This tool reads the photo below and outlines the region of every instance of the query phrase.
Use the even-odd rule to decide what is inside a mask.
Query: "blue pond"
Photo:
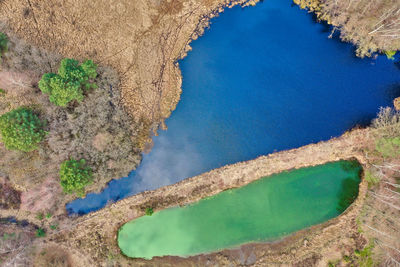
[[[313,16],[293,5],[290,0],[268,0],[253,7],[243,9],[239,7],[228,10],[212,21],[212,25],[205,35],[192,43],[193,50],[180,62],[183,78],[183,91],[180,102],[170,118],[166,120],[168,130],[160,132],[159,136],[153,138],[154,144],[152,151],[144,156],[141,165],[127,177],[111,181],[106,189],[100,194],[89,194],[83,199],[78,199],[68,204],[67,209],[70,214],[84,214],[104,207],[108,202],[112,202],[145,190],[158,188],[224,165],[251,159],[276,151],[294,148],[340,135],[352,127],[368,123],[376,114],[381,106],[391,106],[393,98],[400,95],[400,70],[396,62],[382,56],[372,59],[359,59],[354,56],[354,46],[339,41],[337,37],[329,39],[330,27],[313,22]]]

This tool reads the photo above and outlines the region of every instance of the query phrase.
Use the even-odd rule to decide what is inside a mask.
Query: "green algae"
[[[318,224],[337,216],[347,208],[354,200],[358,194],[361,166],[355,161],[339,161],[322,165],[285,172],[260,179],[243,187],[226,191],[187,206],[171,208],[157,212],[151,216],[145,216],[129,222],[122,226],[118,235],[118,244],[124,254],[130,257],[145,258],[149,259],[155,256],[173,255],[178,256],[186,256],[215,251],[227,248],[231,248],[245,243],[277,240],[289,234],[312,225]]]

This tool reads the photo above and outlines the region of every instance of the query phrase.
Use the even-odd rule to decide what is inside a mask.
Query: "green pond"
[[[118,235],[118,244],[122,252],[129,257],[150,259],[155,256],[173,255],[178,256],[187,256],[236,247],[244,243],[270,241],[276,240],[296,231],[328,220],[341,214],[357,197],[360,178],[361,166],[355,161],[339,161],[322,165],[285,172],[260,179],[241,188],[228,190],[186,206],[166,209],[155,213],[151,216],[144,216],[129,222],[122,226]]]

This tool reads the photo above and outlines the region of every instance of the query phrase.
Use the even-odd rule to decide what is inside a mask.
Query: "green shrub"
[[[396,53],[396,51],[385,51],[385,53],[388,59],[392,59],[393,60]]]
[[[145,212],[147,216],[151,216],[154,212],[153,208],[147,207]]]
[[[31,110],[25,107],[21,107],[5,114],[0,117],[0,129],[1,139],[7,149],[12,150],[18,150],[26,152],[32,151],[38,148],[38,144],[42,141],[47,133],[44,129],[46,123],[40,120],[38,116]]]
[[[80,65],[78,61],[66,58],[61,61],[61,64],[57,74],[53,73],[48,73],[44,74],[39,82],[39,87],[42,92],[49,95],[49,100],[56,105],[64,107],[73,100],[82,101],[84,97],[84,91],[98,87],[91,80],[97,77],[97,66],[91,60],[87,60]]]
[[[376,145],[376,151],[378,151],[383,157],[387,158],[391,158],[396,157],[400,155],[400,137],[396,137],[392,138],[381,138],[377,140]]]
[[[372,251],[374,247],[374,246],[373,242],[370,242],[370,244],[360,251],[361,250],[356,250],[355,249],[354,254],[356,257],[356,261],[358,266],[363,267],[370,267],[374,266],[374,263],[372,257],[373,254]]]
[[[8,51],[8,40],[9,42],[7,35],[1,32],[0,33],[0,57],[5,53]]]
[[[92,182],[92,172],[91,168],[86,165],[86,160],[82,159],[78,161],[73,159],[71,159],[66,161],[61,164],[60,173],[61,185],[65,193],[71,193],[75,192],[79,195],[84,195],[84,187]]]
[[[353,254],[343,256],[343,260],[346,264],[344,265],[349,266],[353,266],[368,267],[377,266],[374,263],[372,256],[373,256],[373,252],[372,251],[374,247],[374,241],[370,240],[369,244],[366,246],[361,250],[355,250]]]
[[[35,237],[45,237],[46,235],[45,230],[42,228],[38,228],[36,231],[35,235],[37,236]]]

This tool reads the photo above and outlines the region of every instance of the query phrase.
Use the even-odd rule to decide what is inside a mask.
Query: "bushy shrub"
[[[44,229],[42,228],[38,228],[36,231],[35,235],[37,235],[35,236],[39,238],[41,237],[45,237],[46,235],[46,233]]]
[[[92,169],[86,165],[86,161],[83,159],[79,160],[79,161],[72,159],[66,161],[61,164],[60,173],[61,185],[65,193],[71,193],[75,192],[80,196],[84,195],[84,190],[85,186],[91,183],[93,178],[92,177]]]
[[[149,207],[147,207],[145,211],[145,213],[147,216],[151,216],[154,212],[153,208]]]
[[[53,73],[48,73],[44,74],[39,82],[39,87],[42,92],[49,95],[49,101],[59,106],[64,107],[73,100],[82,101],[84,97],[84,91],[98,87],[92,81],[97,75],[97,67],[91,60],[87,60],[80,65],[77,60],[65,58],[61,62],[61,64],[57,74]]]
[[[38,116],[31,110],[24,107],[19,108],[4,114],[5,115],[0,116],[0,128],[1,140],[8,150],[18,150],[26,152],[32,151],[38,148],[38,144],[42,141],[47,133],[44,129],[46,123],[40,120]]]
[[[8,48],[8,39],[7,35],[1,32],[0,33],[0,57],[5,53],[7,52]]]

